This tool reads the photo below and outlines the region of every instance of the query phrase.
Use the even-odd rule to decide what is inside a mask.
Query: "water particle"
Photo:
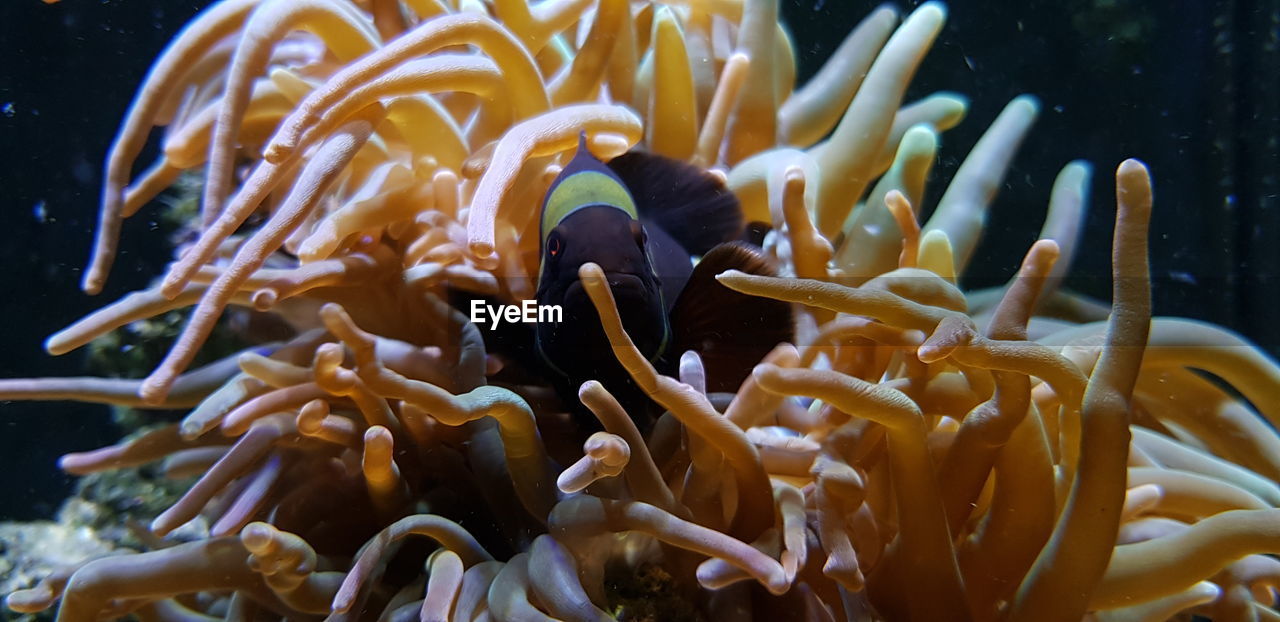
[[[16,108],[13,102],[5,102],[0,108],[0,112],[3,112],[4,116],[12,118],[16,113]]]
[[[33,208],[33,215],[38,223],[44,224],[48,222],[48,215],[45,200],[38,200]]]
[[[1058,113],[1061,113],[1065,111],[1065,107],[1063,105],[1059,104],[1059,105],[1054,105],[1053,110]]]

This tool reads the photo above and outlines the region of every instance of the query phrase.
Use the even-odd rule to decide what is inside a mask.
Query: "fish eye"
[[[561,236],[553,232],[549,237],[547,243],[547,251],[549,256],[553,258],[558,258],[564,249],[565,244]]]

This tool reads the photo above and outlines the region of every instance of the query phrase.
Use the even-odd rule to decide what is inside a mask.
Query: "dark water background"
[[[951,2],[948,25],[926,59],[908,100],[939,90],[958,91],[971,99],[971,113],[961,126],[945,134],[929,198],[935,200],[972,144],[1010,99],[1025,92],[1039,96],[1043,110],[991,210],[988,229],[964,283],[970,287],[996,285],[1010,276],[1039,230],[1053,178],[1066,162],[1083,157],[1095,165],[1091,209],[1070,286],[1099,297],[1108,297],[1114,167],[1127,156],[1145,160],[1155,175],[1156,205],[1151,238],[1156,313],[1205,319],[1234,329],[1280,353],[1280,159],[1277,154],[1280,78],[1280,0],[1038,0],[1015,2]],[[81,294],[78,285],[95,224],[103,157],[136,87],[153,58],[181,26],[207,2],[164,0],[66,0],[51,6],[35,0],[0,1],[0,377],[84,374],[83,353],[49,358],[40,345],[46,336],[158,275],[169,255],[156,230],[155,205],[126,222],[121,253],[105,292],[95,298]],[[0,519],[44,517],[53,513],[71,483],[55,469],[56,456],[113,442],[117,435],[104,407],[61,403],[0,403]],[[783,0],[783,13],[794,34],[802,78],[810,74],[874,4],[841,0]]]

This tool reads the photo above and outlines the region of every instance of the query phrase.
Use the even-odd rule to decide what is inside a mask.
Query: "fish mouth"
[[[637,274],[620,272],[606,272],[605,277],[617,305],[622,308],[622,300],[643,300],[650,294],[644,278]],[[580,279],[570,283],[565,293],[565,302],[581,300],[587,304],[591,304]]]

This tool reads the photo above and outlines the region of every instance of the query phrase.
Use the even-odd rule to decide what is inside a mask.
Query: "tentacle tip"
[[[1149,176],[1149,172],[1147,166],[1142,161],[1135,158],[1128,158],[1121,163],[1117,170],[1117,175],[1121,177],[1125,177],[1137,175]]]
[[[101,293],[106,280],[92,271],[84,277],[81,284],[82,291],[88,295],[96,295]]]
[[[53,356],[57,356],[65,353],[73,349],[67,346],[66,340],[62,338],[62,333],[58,333],[47,338],[44,343],[44,348],[47,353]]]
[[[580,385],[578,393],[580,399],[589,394],[600,390],[603,386],[598,380],[589,380]]]
[[[14,591],[4,598],[4,606],[14,612],[26,614],[35,614],[47,610],[54,602],[47,596],[47,591],[38,586],[33,588]]]
[[[209,531],[209,536],[213,538],[218,538],[236,535],[236,528],[234,523],[228,523],[220,520],[211,527]]]
[[[784,182],[789,190],[798,187],[802,189],[806,181],[805,174],[802,168],[796,165],[792,165],[787,167],[784,173]]]
[[[138,395],[144,403],[151,405],[157,405],[164,402],[170,390],[173,380],[166,376],[159,376],[154,373],[143,381],[138,391]]]
[[[1020,94],[1010,103],[1012,104],[1028,108],[1031,114],[1036,114],[1040,111],[1041,105],[1040,99],[1034,95],[1030,94]]]
[[[884,2],[877,7],[874,12],[877,18],[883,19],[882,15],[887,13],[890,16],[896,19],[900,13],[899,9],[894,3],[888,2]]]
[[[489,258],[495,254],[495,246],[492,241],[484,240],[473,240],[468,243],[468,248],[475,258],[483,260]]]
[[[298,248],[297,257],[301,263],[313,263],[327,258],[325,246],[324,242],[320,241],[312,243],[310,238]],[[369,236],[361,236],[356,242],[352,250],[366,251],[370,245],[371,239]],[[316,230],[322,233],[327,236],[332,234],[327,229],[331,229],[327,222],[321,224]]]
[[[300,413],[295,420],[295,424],[301,434],[308,435],[314,435],[320,431],[322,423],[319,419],[313,418],[309,418]]]
[[[919,360],[924,363],[929,364],[935,363],[945,358],[949,355],[951,348],[925,344],[917,348],[916,355]]]
[[[902,143],[906,145],[912,145],[916,143],[923,143],[925,146],[932,145],[931,148],[936,150],[936,144],[939,140],[939,133],[932,123],[922,122],[911,126],[904,134]],[[928,149],[911,149],[912,152],[917,151],[925,151]],[[967,102],[961,105],[967,106]]]
[[[57,464],[59,469],[69,474],[80,475],[79,462],[77,458],[77,454],[71,453],[73,454],[66,454],[58,458]]]
[[[763,387],[771,382],[776,377],[780,370],[778,366],[771,363],[762,363],[755,366],[752,370],[752,378]]]
[[[271,143],[263,152],[263,159],[272,164],[279,164],[285,161],[293,151],[291,147],[276,143]]]
[[[1038,252],[1047,253],[1054,253],[1055,255],[1060,252],[1060,246],[1056,240],[1049,238],[1038,239],[1033,245],[1032,248]]]
[[[955,91],[942,91],[936,94],[938,96],[946,99],[957,105],[962,106],[967,112],[967,110],[971,104],[971,98],[967,95],[963,93]]]
[[[797,562],[794,560],[784,561],[784,576],[789,584],[794,581],[798,573],[798,567]]]
[[[364,440],[366,444],[372,444],[378,447],[385,446],[389,447],[392,442],[392,437],[390,432],[384,427],[377,424],[366,429],[364,435]]]
[[[201,425],[195,422],[189,421],[185,421],[180,424],[179,431],[179,436],[184,440],[190,441],[195,439],[202,435],[205,431]]]
[[[557,479],[556,486],[563,494],[571,494],[579,492],[587,486],[582,482],[578,481],[578,478],[570,476],[567,471]]]
[[[729,285],[738,280],[747,277],[748,275],[741,271],[735,269],[725,271],[716,275],[715,278],[719,281],[727,285]]]
[[[345,581],[331,603],[331,612],[335,614],[347,613],[351,610],[355,603],[357,595],[346,582]]]
[[[787,577],[785,571],[779,566],[776,572],[772,573],[764,585],[767,590],[773,595],[778,596],[785,594],[791,588],[791,582]]]
[[[697,566],[695,570],[695,577],[699,584],[705,588],[710,589],[716,589],[720,586],[717,579],[715,564],[715,558],[704,561]]]
[[[339,303],[329,302],[321,306],[319,313],[322,320],[326,325],[332,322],[342,322],[346,315],[345,310]]]
[[[848,590],[854,592],[862,590],[865,586],[865,577],[860,568],[854,565],[850,568],[848,562],[843,562],[834,557],[829,557],[823,568],[823,574],[835,580]]]
[[[274,529],[269,524],[260,521],[250,523],[243,528],[240,533],[240,540],[245,547],[252,554],[257,555],[261,555],[267,552],[266,548],[271,541],[271,534]]]
[[[1064,168],[1071,168],[1077,170],[1082,174],[1088,175],[1092,173],[1093,169],[1093,165],[1090,161],[1083,159],[1077,159],[1068,163]]]
[[[922,17],[927,17],[931,20],[937,20],[940,26],[942,21],[946,19],[948,13],[947,8],[945,3],[938,0],[930,0],[915,10],[912,15],[918,15]]]
[[[268,311],[274,306],[278,299],[278,294],[273,289],[265,288],[254,292],[251,300],[255,309],[259,311]]]
[[[150,524],[149,529],[154,535],[162,538],[168,535],[176,525],[172,525],[167,512],[165,512],[155,518]]]
[[[171,274],[164,279],[160,288],[161,295],[170,300],[175,299],[181,292],[184,286],[183,279]]]

